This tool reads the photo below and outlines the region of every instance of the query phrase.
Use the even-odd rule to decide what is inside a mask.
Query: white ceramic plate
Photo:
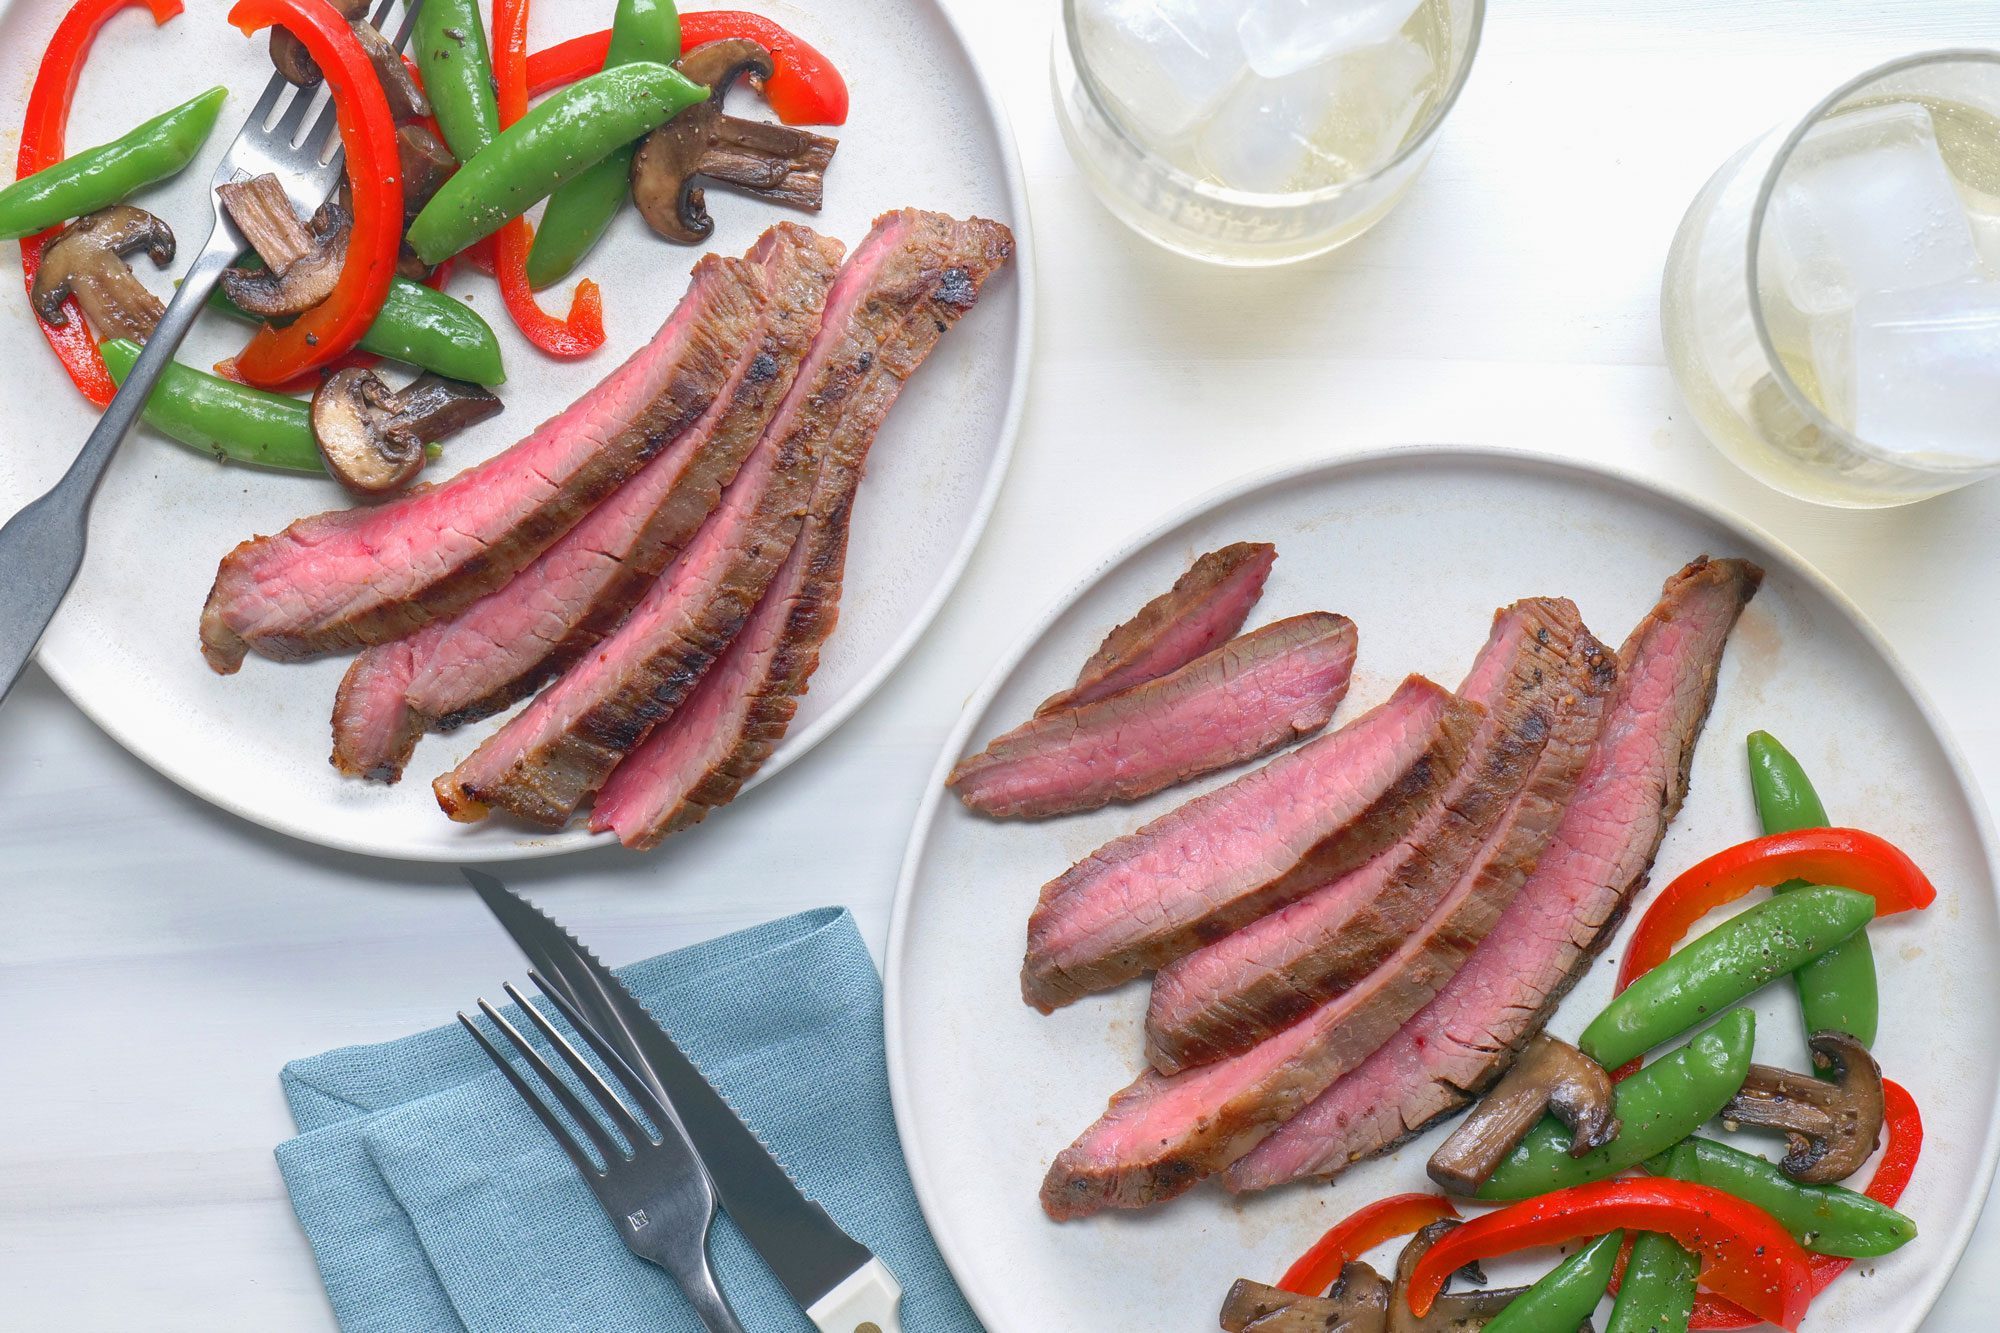
[[[1922,1227],[1917,1242],[1837,1283],[1815,1308],[1808,1329],[1915,1330],[1962,1250],[1993,1174],[2000,1077],[2000,939],[1992,836],[1969,779],[1932,712],[1855,609],[1775,542],[1685,498],[1567,462],[1475,450],[1425,448],[1321,464],[1254,481],[1168,520],[1069,596],[970,703],[937,768],[938,784],[955,758],[1018,721],[1072,676],[1106,629],[1171,582],[1196,554],[1234,540],[1272,540],[1280,555],[1254,623],[1321,607],[1351,615],[1361,631],[1357,679],[1337,723],[1375,704],[1410,670],[1454,685],[1482,642],[1495,607],[1529,594],[1572,596],[1601,639],[1618,644],[1682,563],[1703,552],[1752,557],[1768,574],[1730,644],[1685,806],[1658,856],[1656,880],[1756,831],[1741,740],[1758,727],[1782,737],[1815,777],[1832,816],[1881,832],[1906,848],[1938,883],[1935,907],[1873,927],[1884,998],[1879,1050],[1887,1072],[1913,1090],[1927,1123],[1924,1156],[1903,1205]],[[1209,1185],[1159,1209],[1057,1225],[1042,1215],[1036,1194],[1047,1164],[1137,1071],[1146,988],[1140,983],[1042,1017],[1020,1002],[1017,979],[1027,915],[1040,885],[1099,844],[1188,798],[1194,784],[1132,806],[1034,825],[975,818],[935,783],[912,834],[886,957],[888,1050],[898,1122],[925,1213],[972,1304],[993,1331],[1212,1329],[1224,1290],[1239,1275],[1271,1281],[1332,1221],[1382,1195],[1427,1187],[1422,1166],[1443,1130],[1351,1171],[1331,1186],[1295,1186],[1238,1201]],[[1778,987],[1760,997],[1759,1059],[1803,1067],[1795,1000]],[[1617,943],[1556,1014],[1551,1030],[1572,1038],[1608,996]]]
[[[805,0],[754,5],[823,49],[845,72],[854,101],[817,219],[715,189],[713,250],[738,254],[777,216],[798,217],[853,246],[880,212],[906,205],[1001,219],[1016,231],[1017,257],[923,369],[879,436],[857,507],[840,623],[789,735],[758,778],[770,777],[832,731],[903,658],[955,582],[990,513],[1011,449],[1029,365],[1033,279],[1027,209],[1009,127],[957,32],[935,0]],[[465,861],[541,856],[601,840],[575,829],[553,836],[502,820],[455,826],[438,811],[428,783],[470,751],[495,723],[424,741],[403,783],[391,788],[340,778],[328,764],[330,704],[346,660],[284,665],[254,659],[234,678],[212,675],[196,652],[195,622],[220,557],[242,539],[345,501],[333,483],[220,466],[142,428],[127,442],[96,500],[86,567],[40,649],[40,662],[81,709],[137,755],[200,796],[268,827],[330,846],[401,858]],[[231,130],[269,75],[262,37],[251,43],[223,21],[223,6],[196,5],[157,30],[141,12],[121,13],[106,27],[84,72],[69,146],[91,146],[219,81],[235,93],[208,151],[177,180],[136,200],[178,228],[187,253],[197,248],[209,214],[201,195]],[[582,269],[604,287],[608,346],[581,364],[544,360],[512,331],[491,281],[465,275],[452,283],[501,333],[510,374],[502,416],[450,442],[439,476],[498,451],[574,400],[651,335],[681,295],[697,252],[658,241],[629,208]],[[94,419],[47,352],[18,290],[0,301],[0,513],[9,513],[59,477]],[[0,123],[17,125],[37,59],[67,0],[0,0]],[[533,48],[606,23],[611,6],[596,0],[543,0],[534,7]],[[216,317],[195,330],[182,359],[203,368],[241,345],[244,329]]]

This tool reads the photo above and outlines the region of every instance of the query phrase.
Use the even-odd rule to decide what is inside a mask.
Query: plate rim
[[[1974,833],[1992,886],[2000,892],[2000,835],[1953,731],[1888,640],[1859,607],[1802,555],[1757,524],[1677,485],[1612,464],[1530,449],[1462,443],[1412,443],[1371,448],[1258,469],[1196,495],[1130,536],[1061,593],[1021,633],[966,702],[945,741],[919,805],[898,874],[883,959],[885,1054],[894,1119],[920,1209],[941,1255],[977,1318],[995,1326],[1004,1312],[960,1277],[967,1248],[951,1234],[941,1205],[946,1193],[926,1167],[915,1131],[906,1034],[903,1019],[908,926],[918,870],[946,792],[944,781],[993,699],[1062,615],[1110,573],[1177,528],[1260,490],[1304,479],[1428,461],[1496,465],[1529,472],[1568,474],[1599,483],[1609,482],[1689,511],[1737,536],[1755,554],[1769,559],[1827,599],[1874,650],[1916,707],[1947,761],[1952,776],[1972,812]],[[1953,1276],[1991,1196],[2000,1159],[2000,1100],[1989,1109],[1972,1209],[1954,1225],[1897,1333],[1915,1333]]]
[[[939,0],[912,0],[936,16],[972,71],[974,89],[993,127],[1002,163],[1006,198],[1015,245],[1012,261],[1019,311],[1011,349],[1016,365],[999,421],[994,458],[963,535],[943,567],[943,575],[904,630],[828,712],[784,740],[738,794],[737,799],[781,773],[819,745],[870,700],[928,632],[961,579],[987,529],[1012,466],[1033,372],[1038,310],[1035,247],[1025,179],[1014,124],[977,49],[950,8]],[[381,843],[314,831],[308,823],[228,797],[194,773],[180,771],[162,754],[85,700],[88,693],[70,678],[43,636],[33,658],[71,704],[130,755],[209,806],[309,845],[375,858],[430,864],[502,863],[537,860],[619,843],[611,832],[593,833],[581,824],[541,835],[524,831],[507,843],[468,842],[462,849]]]

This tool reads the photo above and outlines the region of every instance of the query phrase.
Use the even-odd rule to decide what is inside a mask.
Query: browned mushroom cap
[[[1879,1067],[1864,1046],[1851,1034],[1827,1029],[1813,1034],[1808,1042],[1816,1068],[1832,1072],[1831,1081],[1805,1074],[1753,1064],[1741,1089],[1721,1112],[1726,1124],[1777,1129],[1785,1132],[1788,1150],[1779,1167],[1789,1176],[1804,1183],[1833,1183],[1853,1175],[1868,1159],[1877,1146],[1884,1116],[1884,1098]]]
[[[73,294],[102,338],[144,340],[154,332],[165,306],[134,275],[124,257],[142,249],[156,266],[165,267],[175,256],[175,240],[169,225],[146,211],[127,205],[116,205],[78,219],[56,236],[46,247],[30,293],[32,306],[43,322],[59,327],[67,322],[63,303]]]
[[[714,230],[697,177],[704,176],[738,186],[758,195],[815,212],[821,205],[824,175],[838,141],[795,128],[729,116],[721,110],[728,88],[743,74],[767,79],[773,71],[767,51],[746,39],[727,39],[698,46],[676,62],[684,75],[711,88],[711,98],[682,112],[647,136],[635,156],[631,175],[634,199],[642,215],[659,235],[688,244],[705,240]]]
[[[370,370],[351,367],[329,376],[313,397],[311,417],[314,436],[329,471],[349,489],[364,495],[378,495],[400,488],[417,475],[426,461],[425,445],[497,414],[501,401],[483,388],[427,374],[396,392]]]
[[[1488,1323],[1527,1289],[1518,1287],[1461,1292],[1441,1291],[1427,1313],[1420,1317],[1411,1312],[1407,1293],[1412,1274],[1423,1255],[1444,1235],[1461,1224],[1457,1220],[1445,1219],[1420,1229],[1399,1254],[1384,1333],[1474,1333]],[[1474,1282],[1485,1280],[1474,1264],[1457,1271]]]
[[[252,268],[237,265],[225,270],[220,281],[228,298],[247,312],[270,318],[299,314],[327,299],[337,284],[345,260],[352,223],[350,211],[336,197],[321,206],[307,231],[308,250],[284,267]],[[245,234],[262,257],[263,248],[245,227]],[[232,210],[232,219],[241,222]]]
[[[1529,1045],[1512,1068],[1432,1156],[1427,1168],[1431,1178],[1449,1191],[1472,1195],[1548,1111],[1572,1129],[1571,1155],[1580,1156],[1611,1141],[1620,1127],[1613,1114],[1613,1084],[1605,1070],[1569,1043],[1541,1034]]]
[[[300,41],[283,27],[274,26],[271,31],[270,52],[273,65],[287,81],[299,87],[309,87],[317,84],[323,75]],[[362,20],[367,12],[367,0],[330,0],[336,10],[349,21]]]
[[[1369,1264],[1350,1262],[1344,1266],[1337,1281],[1325,1296],[1304,1296],[1242,1278],[1232,1285],[1221,1310],[1220,1326],[1225,1333],[1383,1333],[1388,1313],[1390,1286]]]

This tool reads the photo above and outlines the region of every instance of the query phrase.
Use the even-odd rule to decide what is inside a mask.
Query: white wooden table
[[[879,951],[908,821],[952,716],[992,662],[1049,599],[1157,513],[1253,469],[1386,443],[1469,440],[1595,457],[1697,491],[1793,544],[1874,617],[1951,720],[1987,792],[2000,792],[2000,482],[1906,510],[1864,514],[1815,509],[1766,491],[1709,450],[1677,401],[1659,353],[1656,288],[1662,259],[1682,208],[1716,164],[1765,125],[1877,60],[1924,47],[2000,43],[2000,9],[1987,0],[1494,0],[1482,55],[1426,178],[1377,232],[1324,260],[1268,274],[1208,270],[1157,251],[1123,231],[1091,199],[1057,136],[1046,85],[1053,0],[1001,5],[950,0],[1011,110],[1028,173],[1041,266],[1042,325],[1031,406],[1012,478],[959,596],[909,662],[839,736],[751,799],[650,857],[597,853],[521,867],[509,876],[620,963],[814,904],[848,903]],[[0,1140],[0,1327],[38,1330],[299,1329],[332,1322],[269,1151],[290,1129],[274,1075],[286,1058],[430,1026],[522,969],[511,948],[446,870],[322,853],[210,810],[123,754],[35,673],[0,714]],[[2000,1215],[1990,1216],[1927,1331],[1991,1327],[1990,1285],[2000,1277]]]

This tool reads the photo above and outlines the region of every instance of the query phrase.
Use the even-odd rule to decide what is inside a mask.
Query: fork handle
[[[673,1252],[647,1256],[667,1270],[695,1310],[708,1333],[745,1333],[715,1275],[708,1255],[706,1227],[696,1244],[671,1247]]]
[[[0,701],[10,692],[82,565],[90,501],[117,447],[139,417],[155,382],[173,357],[222,272],[242,250],[231,225],[218,221],[127,377],[65,474],[49,491],[20,510],[0,528],[0,568],[8,572],[0,581]]]

